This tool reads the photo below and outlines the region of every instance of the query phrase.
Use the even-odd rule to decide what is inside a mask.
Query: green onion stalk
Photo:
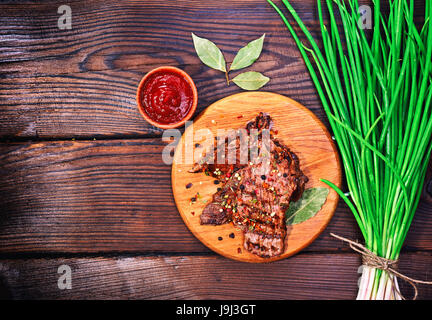
[[[304,60],[323,106],[340,152],[349,192],[345,194],[330,181],[322,180],[335,190],[346,203],[354,215],[364,239],[366,248],[379,257],[391,260],[398,260],[402,246],[417,208],[432,149],[431,139],[432,135],[432,0],[425,0],[424,13],[419,21],[414,21],[414,0],[389,0],[385,11],[378,0],[372,0],[371,21],[371,30],[364,29],[363,24],[365,17],[357,0],[335,0],[317,1],[321,46],[319,46],[288,0],[281,0],[289,14],[285,13],[270,0],[266,0],[280,16],[291,34]],[[364,266],[357,299],[402,299],[397,280],[393,274],[378,268]],[[305,44],[301,42],[296,30],[308,40]]]

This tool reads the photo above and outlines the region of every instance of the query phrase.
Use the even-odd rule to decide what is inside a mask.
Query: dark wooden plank
[[[20,77],[1,80],[0,94],[2,98],[0,102],[0,138],[6,139],[15,137],[26,138],[55,138],[62,139],[76,137],[97,137],[108,136],[120,138],[150,136],[160,136],[163,131],[147,123],[138,112],[135,99],[136,89],[142,76],[155,66],[145,66],[143,71],[136,67],[127,71],[117,70],[93,71],[60,75],[21,75]],[[291,76],[286,76],[283,71],[286,67],[277,62],[270,61],[266,62],[257,62],[254,70],[259,70],[272,78],[271,84],[265,90],[277,92],[292,97],[310,108],[326,123],[326,119],[310,82],[303,70],[302,62],[298,61],[290,65]],[[193,78],[198,87],[199,95],[199,104],[194,117],[212,103],[228,95],[242,91],[235,85],[227,86],[223,74],[198,64],[182,66]]]
[[[355,299],[357,291],[358,271],[360,260],[356,254],[302,254],[270,264],[251,264],[236,262],[220,257],[186,256],[94,258],[46,259],[0,260],[0,296],[17,299],[260,299]],[[400,271],[408,276],[431,280],[432,266],[432,253],[409,253],[401,256]],[[59,290],[57,283],[60,276],[57,272],[59,265],[68,265],[72,272],[72,290]],[[432,299],[432,286],[419,285],[419,299]],[[402,293],[408,297],[412,297],[412,290],[409,285],[400,281]]]
[[[37,1],[10,1],[0,3],[1,17],[0,41],[2,49],[0,59],[0,138],[61,138],[105,136],[118,137],[159,136],[162,131],[147,124],[137,113],[135,101],[135,89],[142,75],[154,67],[167,64],[181,67],[191,74],[197,84],[200,98],[198,112],[221,97],[241,91],[234,85],[227,87],[221,74],[208,68],[200,63],[193,49],[190,33],[194,31],[215,41],[224,51],[227,61],[231,61],[239,48],[249,41],[265,32],[267,36],[262,56],[252,69],[263,72],[272,78],[265,90],[278,92],[289,96],[308,106],[326,123],[324,113],[297,49],[279,17],[264,0],[223,0],[216,3],[207,1],[185,0],[162,2],[156,0],[146,1],[127,0],[123,1],[91,1],[77,0],[68,2],[72,9],[72,30],[59,30],[57,24],[58,17],[57,8],[65,3],[59,0],[41,2]],[[293,5],[314,35],[318,36],[318,22],[315,0],[292,1]],[[421,21],[424,1],[415,1],[418,7],[415,13]]]
[[[101,135],[116,137],[158,135],[161,131],[149,125],[141,119],[136,109],[135,90],[140,79],[148,70],[161,65],[173,65],[181,67],[191,74],[199,89],[199,111],[223,96],[241,91],[234,85],[227,87],[222,74],[208,68],[200,63],[193,49],[190,33],[193,31],[216,42],[222,48],[228,62],[232,60],[237,50],[248,42],[265,32],[267,36],[263,52],[258,63],[249,69],[263,72],[273,79],[264,89],[278,92],[292,97],[310,108],[324,120],[324,114],[303,63],[295,47],[279,17],[264,0],[222,0],[216,5],[212,2],[187,0],[163,2],[157,1],[75,1],[70,4],[72,9],[72,30],[59,30],[57,26],[57,8],[65,2],[59,0],[47,2],[0,4],[1,18],[0,41],[3,49],[0,58],[0,109],[0,137],[31,137],[48,138],[91,137]],[[294,3],[301,16],[312,30],[317,30],[316,5],[313,0]]]
[[[161,155],[164,145],[159,138],[139,140],[53,141],[32,143],[26,142],[0,145],[0,253],[13,254],[27,252],[75,253],[82,252],[210,252],[187,229],[180,217],[173,201],[170,175],[171,167],[162,163]],[[340,203],[336,213],[325,233],[306,250],[313,251],[349,249],[345,245],[328,234],[332,232],[356,239],[361,239],[353,217],[344,204]],[[432,199],[425,191],[406,244],[409,250],[432,250]]]
[[[268,39],[270,42],[268,51],[272,58],[280,57],[289,59],[290,55],[274,42],[276,36],[279,40],[287,38],[280,19],[266,2],[255,0],[223,0],[217,3],[189,0],[171,1],[167,2],[126,0],[121,2],[96,0],[96,1],[71,1],[72,17],[72,30],[59,30],[57,24],[58,17],[57,8],[64,3],[60,1],[39,2],[20,4],[2,4],[2,38],[4,53],[2,57],[2,70],[17,73],[31,73],[43,71],[43,65],[58,73],[85,72],[91,70],[105,70],[114,67],[122,67],[169,62],[176,62],[180,64],[196,64],[193,47],[190,43],[190,32],[199,32],[217,42],[227,55],[228,60],[233,57],[240,45],[250,37],[276,28],[281,30]],[[293,4],[312,29],[318,29],[318,23],[315,0],[307,0]],[[62,60],[73,62],[69,64],[62,64]]]

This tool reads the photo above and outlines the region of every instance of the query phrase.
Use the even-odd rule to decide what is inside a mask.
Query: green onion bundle
[[[341,155],[349,193],[345,194],[330,181],[322,180],[336,190],[352,211],[364,238],[366,248],[378,256],[391,260],[397,260],[418,204],[432,149],[432,0],[425,0],[424,20],[420,26],[414,23],[414,0],[390,0],[385,15],[378,0],[373,0],[372,28],[368,34],[359,26],[363,18],[359,10],[360,6],[357,0],[335,0],[317,1],[322,44],[320,48],[288,0],[282,0],[292,19],[288,20],[284,14],[271,0],[267,0],[281,17],[295,41],[308,69],[326,113]],[[378,268],[364,266],[357,299],[401,299],[396,276]],[[293,26],[295,22],[308,40],[307,46],[301,42]],[[324,23],[324,6],[328,9],[327,27]],[[339,27],[337,21],[342,21]]]

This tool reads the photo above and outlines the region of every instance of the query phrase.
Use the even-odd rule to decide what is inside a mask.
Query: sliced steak
[[[221,205],[220,204],[216,202],[212,202],[207,205],[204,209],[200,217],[201,224],[207,224],[218,225],[223,224],[228,222],[229,218]]]
[[[254,120],[246,124],[247,135],[231,140],[231,145],[218,149],[227,151],[235,148],[235,158],[232,162],[226,161],[214,164],[206,161],[217,154],[217,147],[207,153],[199,163],[194,165],[193,172],[205,171],[210,175],[221,180],[222,186],[218,192],[213,195],[212,201],[206,206],[201,215],[201,224],[221,225],[230,221],[244,232],[244,246],[247,251],[262,257],[271,257],[280,255],[284,252],[286,233],[285,212],[289,205],[290,201],[294,201],[301,197],[308,179],[300,169],[298,157],[278,140],[274,138],[273,125],[270,116],[262,113]],[[249,147],[246,151],[251,161],[244,163],[240,140],[245,138]]]

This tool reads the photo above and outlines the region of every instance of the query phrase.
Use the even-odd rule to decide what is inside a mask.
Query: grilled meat
[[[278,140],[274,136],[272,129],[273,124],[269,115],[260,113],[255,120],[248,123],[242,134],[238,134],[223,146],[219,143],[215,148],[206,154],[200,162],[194,165],[192,172],[206,171],[210,175],[222,181],[222,187],[213,196],[212,202],[207,205],[200,216],[201,224],[220,225],[231,221],[244,232],[244,248],[252,253],[262,257],[271,257],[281,255],[284,251],[286,233],[285,212],[290,202],[298,200],[301,196],[308,178],[301,172],[297,156]],[[211,158],[216,158],[219,149],[236,155],[234,159],[224,159],[215,163],[208,163]],[[247,150],[242,150],[242,142],[246,141]],[[251,159],[249,162],[244,160],[245,153]]]

